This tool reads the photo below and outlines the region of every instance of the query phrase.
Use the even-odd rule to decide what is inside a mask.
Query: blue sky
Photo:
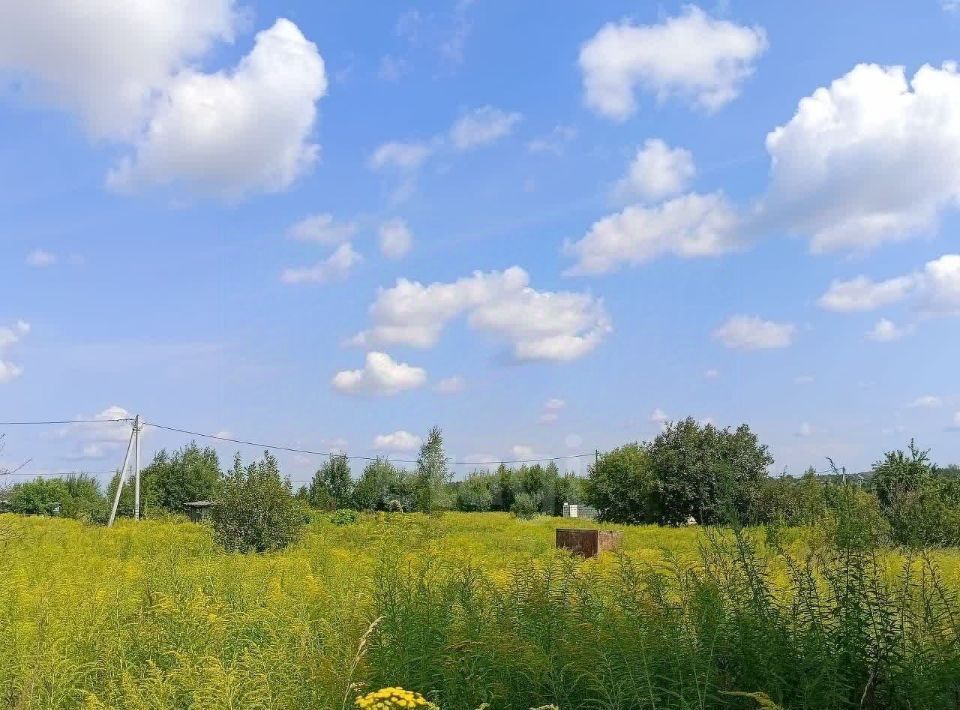
[[[471,460],[571,455],[653,437],[665,420],[689,415],[725,426],[747,422],[773,450],[776,471],[826,467],[826,456],[857,470],[914,436],[942,463],[960,460],[960,396],[955,377],[960,293],[957,202],[960,197],[960,77],[955,68],[960,12],[952,3],[813,2],[803,6],[737,1],[710,4],[474,2],[399,4],[201,1],[91,2],[73,17],[51,0],[16,3],[0,31],[0,232],[4,245],[0,331],[0,420],[106,417],[127,411],[166,425],[317,450],[410,457],[429,426],[442,425],[453,457]],[[106,425],[6,428],[5,465],[32,459],[25,471],[112,470],[123,456],[123,429]],[[148,429],[147,450],[184,444],[184,436]],[[285,454],[285,471],[305,479],[317,460]]]

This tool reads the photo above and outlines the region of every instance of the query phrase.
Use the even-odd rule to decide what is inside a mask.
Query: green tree
[[[691,515],[700,523],[709,524],[728,522],[731,515],[743,522],[749,518],[752,504],[773,460],[766,446],[760,444],[755,434],[744,423],[735,430],[717,428],[711,424],[700,425],[693,417],[669,424],[647,447],[654,476],[657,481],[662,509],[662,523],[681,524]]]
[[[150,503],[165,511],[175,513],[183,513],[187,502],[214,499],[222,476],[217,453],[212,447],[200,449],[194,441],[170,455],[163,449],[155,455],[153,462],[142,470],[141,477],[142,489]]]
[[[11,487],[7,495],[7,508],[12,512],[31,515],[54,515],[94,522],[104,522],[107,514],[106,500],[96,479],[85,474],[52,478],[38,478],[33,481],[22,482]]]
[[[275,458],[267,450],[262,460],[255,461],[244,467],[238,453],[233,468],[225,477],[211,512],[211,520],[216,538],[226,550],[239,552],[263,552],[282,549],[298,539],[308,517],[300,502],[292,495],[290,480],[282,478]]]
[[[907,452],[900,450],[886,452],[882,460],[874,464],[872,469],[871,484],[881,505],[888,508],[894,505],[900,496],[919,490],[937,474],[937,468],[930,460],[928,450],[920,450],[912,439]]]
[[[311,507],[327,510],[341,508],[350,507],[353,501],[353,490],[354,486],[348,459],[345,455],[332,455],[313,476],[308,489],[307,498]]]
[[[426,440],[421,446],[413,482],[415,505],[420,512],[429,512],[449,506],[447,486],[452,477],[449,468],[449,461],[444,450],[442,432],[438,427],[432,427]]]
[[[457,510],[468,512],[483,512],[491,510],[493,503],[493,492],[494,478],[490,473],[483,471],[474,471],[458,484],[456,491]]]
[[[586,484],[586,497],[589,503],[595,507],[602,521],[630,524],[643,524],[657,521],[662,514],[658,501],[658,486],[647,447],[638,443],[631,443],[601,455],[590,468]]]
[[[412,486],[407,473],[393,465],[386,458],[378,458],[367,464],[353,491],[353,505],[360,510],[371,510],[386,511],[391,510],[410,511],[413,506]]]

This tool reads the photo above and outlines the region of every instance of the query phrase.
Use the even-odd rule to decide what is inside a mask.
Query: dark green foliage
[[[449,467],[449,460],[445,454],[441,429],[433,427],[421,447],[413,480],[414,505],[419,512],[428,512],[449,507],[451,502],[446,488],[452,477]]]
[[[40,479],[12,485],[7,494],[7,506],[10,512],[32,515],[55,515],[95,522],[104,522],[107,514],[106,502],[97,480],[83,474],[75,476]]]
[[[662,522],[673,524],[684,523],[690,515],[700,524],[709,524],[749,518],[754,495],[773,461],[766,446],[760,443],[745,423],[734,430],[717,428],[711,424],[701,425],[691,417],[668,425],[648,446],[651,467],[658,484]]]
[[[517,518],[524,519],[530,519],[536,516],[540,511],[542,502],[539,495],[529,493],[524,491],[519,493],[515,496],[510,510]]]
[[[441,707],[519,710],[554,702],[559,708],[738,708],[777,707],[808,710],[831,708],[954,708],[960,699],[960,628],[956,621],[958,601],[928,557],[911,558],[898,570],[889,570],[873,551],[827,547],[798,558],[783,551],[772,541],[737,530],[708,535],[698,561],[649,567],[622,555],[608,568],[587,567],[561,554],[548,563],[518,565],[505,586],[468,564],[458,567],[426,558],[412,563],[398,549],[381,553],[372,615],[381,619],[367,649],[365,681],[370,688],[394,685],[424,689]]]
[[[395,510],[402,511],[413,511],[413,497],[411,476],[385,459],[378,458],[368,463],[354,489],[353,496],[353,505],[360,510],[383,511]]]
[[[359,519],[360,515],[357,511],[347,508],[339,508],[330,516],[330,520],[333,524],[341,526],[355,524]]]
[[[642,524],[656,521],[661,517],[658,483],[654,475],[647,447],[634,442],[604,454],[590,468],[586,486],[587,500],[597,509],[601,520],[629,524]]]
[[[491,476],[482,472],[474,472],[456,486],[456,504],[457,510],[465,512],[485,512],[491,510],[493,505],[493,480]]]
[[[332,455],[314,475],[307,490],[307,500],[311,507],[324,510],[332,510],[344,507],[349,507],[353,501],[353,492],[354,486],[348,459],[342,455]]]
[[[233,469],[226,474],[211,512],[211,520],[217,540],[227,551],[246,552],[263,552],[282,549],[298,539],[308,517],[301,504],[292,494],[289,479],[282,479],[276,459],[267,450],[262,460],[255,461],[244,467],[238,453],[235,459]]]
[[[871,485],[881,505],[886,509],[895,505],[901,496],[916,492],[931,480],[936,474],[937,470],[929,458],[929,451],[920,450],[911,439],[907,453],[898,450],[885,453],[883,460],[875,463],[872,470]]]
[[[183,513],[186,502],[215,499],[221,476],[219,461],[216,451],[209,447],[202,449],[192,442],[169,456],[165,450],[160,450],[155,456],[153,462],[141,471],[142,508],[146,513],[153,505],[169,513]]]

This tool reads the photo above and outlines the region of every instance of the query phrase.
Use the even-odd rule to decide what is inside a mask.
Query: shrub
[[[348,459],[343,455],[331,455],[328,461],[324,463],[314,475],[307,490],[307,499],[311,507],[326,510],[331,510],[351,505],[353,494],[353,483]]]
[[[217,541],[228,551],[247,552],[262,552],[282,549],[299,538],[307,517],[300,503],[292,495],[290,482],[281,478],[276,459],[267,451],[262,460],[253,462],[244,467],[238,453],[235,459],[233,469],[227,474],[211,512],[211,520]]]
[[[539,497],[527,492],[521,492],[516,495],[510,510],[517,518],[524,519],[531,519],[537,515],[540,511],[541,501]]]
[[[649,453],[646,447],[637,443],[631,443],[604,454],[590,467],[586,487],[587,501],[596,508],[602,521],[629,524],[641,524],[657,521],[660,516],[657,494],[657,485],[652,467]]]
[[[104,522],[107,514],[107,504],[97,480],[84,474],[76,476],[51,478],[39,478],[12,486],[8,494],[7,507],[11,512],[30,515],[54,515],[94,522]]]
[[[153,462],[141,471],[141,482],[144,512],[153,505],[169,513],[184,513],[184,504],[192,501],[211,500],[215,498],[221,475],[218,455],[214,449],[209,447],[200,449],[194,441],[169,456],[165,450],[160,450],[155,456]]]
[[[333,524],[341,526],[355,524],[359,519],[360,515],[357,511],[347,508],[340,508],[333,513],[330,517],[330,520]]]
[[[485,472],[475,471],[456,486],[456,506],[458,510],[465,512],[484,512],[492,509],[493,501],[493,477]]]
[[[391,464],[387,459],[378,458],[368,463],[354,489],[353,496],[353,505],[360,510],[379,511],[397,510],[408,511],[413,510],[413,494],[410,476],[404,471]]]

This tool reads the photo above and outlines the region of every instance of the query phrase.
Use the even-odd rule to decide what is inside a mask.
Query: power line
[[[53,477],[88,476],[111,475],[115,475],[117,471],[65,471],[63,472],[36,472],[32,473],[4,472],[0,472],[0,480],[9,477],[38,478]]]
[[[148,422],[144,422],[144,426],[148,426],[164,430],[202,438],[244,445],[260,447],[265,449],[325,457],[335,455],[351,460],[374,461],[381,457],[375,457],[324,452],[266,443],[256,442],[200,432]],[[472,465],[476,466],[517,464],[574,459],[594,456],[594,452],[560,456],[507,460],[483,461],[450,461],[450,465]],[[417,463],[417,460],[407,459],[400,459],[387,457],[388,460],[397,463]]]
[[[132,422],[134,418],[118,418],[116,419],[83,419],[61,420],[35,421],[14,421],[0,422],[0,426],[18,426],[41,425],[57,425],[80,424],[96,424],[107,423]]]

